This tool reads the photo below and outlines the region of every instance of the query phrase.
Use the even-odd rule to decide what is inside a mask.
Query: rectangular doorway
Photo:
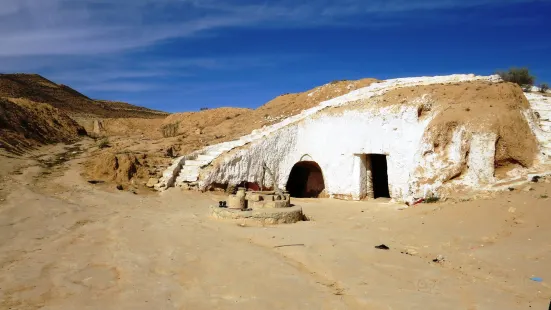
[[[390,198],[389,186],[388,181],[388,175],[387,156],[383,154],[367,154],[366,159],[366,167],[370,170],[370,174],[371,178],[367,180],[370,184],[372,189],[372,198],[379,198],[381,197]]]

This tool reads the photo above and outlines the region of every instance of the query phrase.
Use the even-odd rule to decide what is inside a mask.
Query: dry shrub
[[[177,123],[172,123],[163,125],[161,128],[161,132],[164,138],[174,137],[178,134],[179,122],[175,122]]]
[[[99,145],[97,146],[101,149],[105,148],[110,147],[110,143],[108,139],[109,138],[103,137],[105,138],[100,139],[97,144]]]

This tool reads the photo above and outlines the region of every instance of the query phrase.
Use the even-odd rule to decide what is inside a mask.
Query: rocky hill
[[[59,109],[72,117],[132,118],[165,118],[169,113],[149,109],[132,105],[127,103],[98,100],[94,100],[65,85],[55,83],[37,74],[0,74],[0,97],[25,99],[30,101],[50,104],[52,106]]]

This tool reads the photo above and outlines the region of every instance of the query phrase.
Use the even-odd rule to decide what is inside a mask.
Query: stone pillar
[[[365,176],[364,178],[365,182],[365,197],[363,198],[374,198],[373,178],[372,173],[372,163],[370,158],[367,154],[363,156],[363,157]]]
[[[373,198],[373,188],[371,170],[371,163],[368,159],[368,156],[365,154],[355,154],[354,158],[353,169],[353,173],[352,177],[354,178],[355,182],[353,198],[355,200],[360,200],[366,198]]]

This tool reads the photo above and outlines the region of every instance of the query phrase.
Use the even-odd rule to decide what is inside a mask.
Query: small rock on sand
[[[155,184],[156,184],[160,181],[159,180],[158,178],[149,178],[148,183],[147,181],[146,187],[151,188],[153,188]]]

